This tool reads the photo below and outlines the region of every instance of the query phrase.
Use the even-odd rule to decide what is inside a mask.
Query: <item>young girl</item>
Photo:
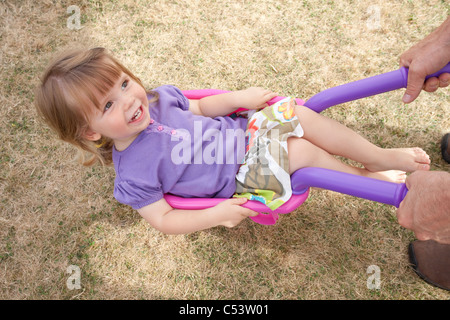
[[[261,88],[253,88],[206,97],[199,100],[188,100],[177,87],[165,85],[147,92],[139,79],[102,48],[66,52],[53,62],[45,73],[36,93],[36,106],[39,113],[58,134],[60,138],[92,154],[92,158],[83,162],[87,166],[98,161],[106,165],[113,163],[116,171],[114,194],[117,200],[136,209],[144,219],[157,229],[168,234],[188,233],[220,225],[233,227],[249,216],[255,216],[259,213],[240,206],[249,199],[259,200],[274,209],[291,197],[290,174],[303,167],[319,167],[396,182],[404,182],[406,172],[429,169],[430,160],[427,154],[419,148],[381,149],[344,126],[288,99],[267,108],[267,102],[277,94]],[[214,207],[202,210],[174,210],[162,196],[167,193],[188,197],[234,197]],[[364,169],[346,165],[331,155],[347,157],[363,164]],[[249,110],[247,117],[234,118],[226,116],[241,107]]]

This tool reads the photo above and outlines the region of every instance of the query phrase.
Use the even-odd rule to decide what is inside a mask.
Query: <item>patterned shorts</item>
[[[292,194],[291,183],[289,171],[287,140],[290,137],[303,137],[303,130],[294,111],[295,99],[291,98],[286,98],[258,112],[249,112],[249,119],[246,132],[246,151],[244,162],[240,167],[236,177],[236,193],[233,197],[244,197],[250,200],[257,200],[265,204],[270,208],[274,210],[291,198]]]

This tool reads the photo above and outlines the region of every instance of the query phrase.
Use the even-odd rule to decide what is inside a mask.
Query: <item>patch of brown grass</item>
[[[1,114],[0,181],[0,299],[371,299],[448,299],[448,294],[423,282],[409,269],[406,248],[414,236],[396,223],[395,208],[323,190],[312,190],[310,198],[292,214],[283,216],[275,226],[267,227],[246,221],[234,229],[217,228],[184,236],[165,236],[152,229],[132,210],[116,202],[112,195],[114,172],[109,168],[83,168],[73,162],[74,149],[62,143],[37,119],[33,104],[33,89],[48,60],[61,49],[80,45],[107,47],[150,87],[171,83],[183,89],[210,88],[233,90],[257,85],[270,88],[282,95],[293,95],[306,99],[327,88],[396,69],[400,54],[440,24],[449,13],[450,6],[442,1],[378,1],[371,3],[360,1],[202,1],[161,1],[118,0],[38,1],[0,1],[0,70],[3,81],[0,91]],[[422,94],[416,102],[406,106],[401,103],[401,90],[334,107],[324,112],[383,147],[420,146],[432,156],[434,170],[450,170],[439,155],[439,139],[450,130],[448,89],[432,94]],[[81,290],[69,290],[66,284],[68,265],[78,265],[81,270]],[[381,289],[367,289],[367,268],[372,264],[381,268]],[[81,13],[81,30],[67,29],[67,7],[77,5]],[[371,31],[366,22],[373,17],[367,9],[371,4],[380,8],[380,27]]]

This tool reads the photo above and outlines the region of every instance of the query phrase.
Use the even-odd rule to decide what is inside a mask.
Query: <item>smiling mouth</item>
[[[144,113],[143,110],[142,106],[140,106],[136,111],[130,121],[130,123],[136,122],[140,120],[141,120],[142,117]]]

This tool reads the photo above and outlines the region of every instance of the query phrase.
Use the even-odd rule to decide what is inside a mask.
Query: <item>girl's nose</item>
[[[131,96],[124,95],[121,100],[122,104],[122,107],[124,111],[128,111],[129,108],[133,105],[134,101]]]

